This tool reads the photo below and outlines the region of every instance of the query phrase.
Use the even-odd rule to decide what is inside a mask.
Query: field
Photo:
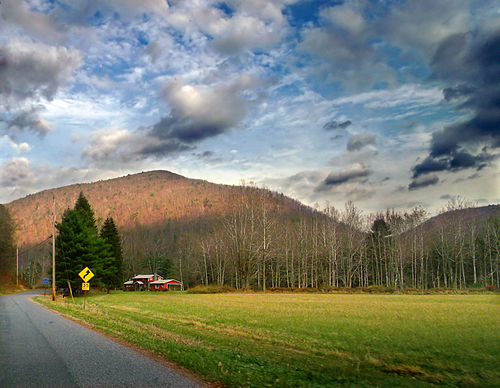
[[[39,301],[51,308],[85,321],[94,328],[183,366],[217,385],[259,387],[263,386],[302,387],[339,386],[450,386],[500,387],[500,297],[496,295],[441,295],[247,294],[224,294],[206,295],[179,293],[117,293],[89,296],[86,311],[82,310],[80,298],[75,306],[66,299],[54,303],[40,296]]]

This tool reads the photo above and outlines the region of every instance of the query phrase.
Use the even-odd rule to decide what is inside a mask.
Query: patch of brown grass
[[[439,383],[443,380],[443,376],[436,374],[430,374],[417,366],[413,365],[399,364],[401,365],[387,365],[381,369],[385,372],[396,374],[402,376],[420,377],[425,379],[433,383]]]
[[[1,270],[3,271],[0,271],[0,294],[10,294],[18,292],[22,292],[28,290],[21,284],[18,285],[20,286],[16,286],[15,276],[13,276],[9,272],[5,271]]]

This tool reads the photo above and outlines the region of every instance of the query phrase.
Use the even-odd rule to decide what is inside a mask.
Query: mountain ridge
[[[108,215],[113,217],[118,228],[124,229],[133,227],[137,225],[150,226],[169,220],[177,221],[207,216],[218,216],[227,214],[230,209],[230,204],[247,195],[258,194],[266,197],[277,206],[280,201],[286,211],[306,210],[313,211],[309,207],[293,199],[272,191],[252,187],[217,184],[198,179],[193,179],[165,170],[154,170],[95,182],[74,184],[40,191],[15,200],[5,205],[15,219],[18,245],[34,245],[48,238],[52,232],[51,228],[53,213],[53,195],[56,201],[56,220],[60,221],[65,209],[73,207],[80,192],[84,193],[94,210],[98,227]]]

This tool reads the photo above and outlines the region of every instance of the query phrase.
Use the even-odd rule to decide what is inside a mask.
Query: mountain
[[[137,228],[153,228],[165,222],[187,223],[197,219],[207,219],[220,217],[229,213],[232,209],[231,205],[242,198],[265,197],[266,202],[286,213],[300,211],[311,211],[307,207],[283,195],[266,190],[250,187],[215,184],[202,180],[190,179],[168,171],[150,171],[92,183],[76,184],[43,191],[14,201],[6,205],[16,223],[17,241],[19,246],[33,246],[46,240],[52,233],[53,207],[53,197],[56,202],[56,219],[60,221],[64,210],[73,207],[80,192],[84,193],[94,210],[99,228],[107,216],[112,216],[121,232]]]
[[[429,227],[434,224],[446,223],[451,222],[454,218],[459,217],[467,222],[474,220],[483,219],[491,217],[498,217],[500,214],[500,205],[495,205],[491,205],[453,210],[445,212],[431,218],[424,223],[423,226]]]
[[[484,225],[486,220],[500,217],[500,205],[486,205],[488,206],[465,208],[447,211],[430,218],[417,227],[424,230],[426,235],[429,236],[436,235],[441,229],[450,230],[455,228],[457,224],[468,225],[474,224],[479,225]]]
[[[56,201],[56,218],[60,221],[65,209],[73,207],[80,192],[84,193],[94,210],[99,228],[107,216],[112,216],[121,234],[124,254],[123,266],[125,279],[143,271],[154,272],[182,280],[187,287],[199,284],[225,284],[240,288],[344,286],[386,285],[393,288],[407,286],[418,288],[448,286],[459,288],[480,284],[500,286],[497,259],[500,205],[456,210],[438,215],[411,229],[421,218],[412,218],[412,213],[387,212],[388,224],[404,232],[394,234],[391,239],[371,239],[366,231],[365,219],[352,203],[339,211],[330,208],[330,215],[315,211],[299,202],[272,191],[253,187],[221,185],[188,178],[166,171],[152,171],[93,183],[72,185],[40,192],[12,202],[6,205],[17,226],[17,243],[20,247],[20,265],[29,284],[35,284],[50,269],[53,197]]]

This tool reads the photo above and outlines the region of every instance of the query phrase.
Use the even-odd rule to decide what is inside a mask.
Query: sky
[[[418,205],[434,213],[457,195],[480,206],[500,202],[500,3],[496,0],[341,1],[247,0],[107,0],[0,0],[0,204],[46,189],[160,169],[217,183],[254,185],[281,192],[312,206],[342,208],[348,200],[366,212],[409,209]]]

